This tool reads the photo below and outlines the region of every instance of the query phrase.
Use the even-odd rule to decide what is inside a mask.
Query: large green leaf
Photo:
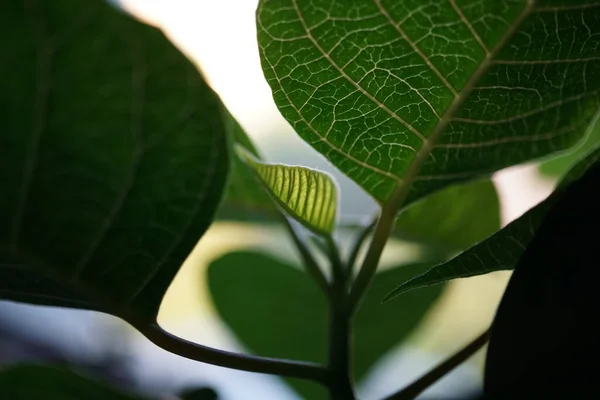
[[[4,58],[0,65],[0,254],[10,254],[11,269],[1,268],[3,298],[24,301],[42,302],[41,296],[48,295],[47,278],[67,287],[58,303],[49,297],[47,304],[68,305],[71,292],[93,303],[91,307],[118,314],[125,310],[143,320],[154,320],[162,297],[181,264],[210,224],[222,193],[227,170],[227,150],[221,103],[191,63],[173,47],[160,31],[136,21],[102,1],[57,0],[53,1],[10,1],[4,3],[0,15],[0,45]],[[81,298],[70,304],[79,308]]]
[[[305,167],[263,163],[242,147],[240,146],[236,148],[239,157],[243,159],[254,172],[263,186],[279,205],[289,214],[308,228],[317,233],[331,235],[336,226],[337,218],[337,185],[331,176],[323,172]]]
[[[211,296],[220,315],[249,349],[260,355],[320,362],[326,362],[327,336],[327,303],[318,287],[299,269],[266,255],[253,252],[235,252],[224,256],[212,263],[208,270],[208,279]],[[381,307],[381,299],[392,289],[395,282],[406,279],[423,271],[425,266],[402,266],[378,273],[369,289],[354,321],[354,371],[356,379],[361,379],[379,358],[405,338],[421,320],[425,313],[441,292],[441,286],[409,294],[388,307]],[[314,387],[306,386],[296,381],[290,383],[307,399],[323,398],[323,393]]]
[[[600,149],[596,149],[569,171],[560,184],[556,192],[520,217],[492,236],[449,261],[430,269],[423,274],[403,282],[386,297],[387,301],[412,289],[438,284],[453,279],[470,277],[500,270],[509,270],[514,268],[536,233],[537,229],[547,213],[562,194],[564,189],[584,175],[586,171],[600,159]]]
[[[263,70],[279,109],[301,137],[382,203],[407,204],[449,184],[491,172],[569,147],[579,140],[599,106],[600,69],[600,2],[591,0],[452,0],[448,1],[340,0],[261,0],[257,13],[258,39]]]
[[[419,201],[402,212],[399,216],[392,235],[400,239],[422,243],[446,252],[460,251],[466,249],[496,232],[501,227],[499,199],[493,182],[489,178],[460,185],[455,185],[439,191]]]
[[[8,367],[0,370],[0,392],[3,399],[18,400],[134,400],[141,400],[141,398],[116,389],[102,382],[93,380],[76,373],[66,368],[49,366],[33,365],[18,365],[20,366]]]

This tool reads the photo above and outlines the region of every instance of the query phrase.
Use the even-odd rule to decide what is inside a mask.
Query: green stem
[[[291,223],[285,215],[282,215],[282,219],[299,253],[307,272],[317,284],[326,297],[330,297],[330,289],[329,284],[323,272],[314,258],[306,242],[301,235]]]
[[[338,248],[332,236],[326,236],[326,242],[328,251],[328,255],[331,263],[333,275],[334,282],[338,282],[344,285],[344,290],[345,292],[346,280],[347,282],[346,272],[341,259]]]
[[[170,352],[189,359],[213,365],[246,371],[284,376],[315,381],[325,385],[329,385],[329,373],[325,368],[317,364],[305,362],[246,355],[216,349],[189,341],[171,334],[164,330],[153,319],[141,318],[134,313],[123,303],[107,296],[88,282],[78,278],[67,275],[57,268],[44,262],[37,258],[21,252],[14,260],[22,263],[40,274],[63,284],[74,293],[84,294],[86,299],[94,306],[93,308],[119,317],[131,325],[154,344]],[[10,255],[9,250],[0,243],[0,251]]]
[[[218,366],[252,372],[271,374],[316,381],[324,385],[329,385],[329,375],[326,369],[316,364],[282,359],[274,359],[227,352],[194,343],[168,333],[156,324],[142,323],[136,324],[131,320],[127,320],[139,331],[152,342],[163,349],[186,358]]]
[[[462,349],[430,371],[406,387],[394,394],[385,398],[384,400],[410,400],[414,399],[429,387],[452,370],[470,357],[485,345],[489,339],[489,329],[474,340]]]
[[[334,297],[330,309],[330,323],[329,356],[328,368],[329,374],[329,380],[327,385],[329,390],[331,400],[355,400],[352,386],[351,373],[351,316],[345,305],[346,292],[342,290],[344,286],[340,285],[336,287],[336,297]]]
[[[393,228],[396,219],[397,207],[393,206],[383,207],[379,218],[377,222],[371,242],[358,274],[352,287],[348,301],[349,310],[354,313],[361,299],[373,278],[377,269],[381,255]]]
[[[348,275],[352,276],[353,269],[356,263],[361,249],[369,235],[372,233],[377,223],[377,217],[374,217],[368,226],[364,226],[353,245],[351,251],[347,264],[348,271]]]

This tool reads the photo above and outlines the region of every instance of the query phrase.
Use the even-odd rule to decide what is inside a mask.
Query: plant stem
[[[301,235],[291,223],[286,216],[282,214],[282,220],[290,235],[300,255],[307,272],[316,283],[327,298],[330,298],[330,290],[328,281],[310,251],[306,242]]]
[[[346,272],[341,259],[340,254],[335,241],[332,236],[327,236],[326,241],[328,252],[328,256],[330,260],[334,282],[339,282],[345,286],[347,281]],[[344,300],[345,303],[345,297]]]
[[[102,308],[94,308],[100,311],[117,316],[127,322],[158,347],[170,352],[189,359],[217,366],[252,372],[284,376],[315,381],[325,386],[329,385],[330,377],[327,369],[320,365],[313,363],[246,355],[221,350],[198,344],[173,335],[161,328],[155,321],[154,317],[150,320],[146,318],[141,318],[130,310],[126,305],[107,296],[85,281],[79,278],[66,275],[57,268],[52,268],[40,260],[22,252],[18,258],[35,271],[58,282],[62,282],[69,289],[76,293],[81,293],[94,306],[102,305]],[[10,254],[0,243],[0,251]]]
[[[343,287],[341,285],[335,288],[337,296],[333,297],[330,308],[330,326],[329,349],[329,361],[328,365],[329,375],[328,387],[331,400],[355,400],[352,386],[351,373],[351,317],[345,306],[345,291],[342,292]]]
[[[383,207],[379,218],[377,222],[371,242],[358,274],[355,280],[350,293],[348,301],[348,308],[352,313],[356,310],[357,306],[374,276],[378,266],[381,255],[393,228],[396,219],[397,207],[391,206],[389,207]]]
[[[326,369],[316,364],[304,362],[253,356],[223,351],[194,343],[168,333],[156,324],[151,324],[134,325],[144,336],[158,346],[170,352],[186,358],[218,366],[252,372],[271,374],[315,381],[325,385],[329,385],[329,375]]]
[[[384,400],[411,400],[415,398],[425,390],[453,369],[470,357],[481,348],[482,348],[489,339],[489,334],[490,330],[488,329],[474,340],[462,349],[430,371],[406,387],[394,394],[385,398]]]
[[[353,270],[358,258],[361,249],[364,243],[375,227],[378,220],[376,216],[367,226],[364,226],[353,245],[351,251],[347,264],[348,274],[350,276],[352,276]]]

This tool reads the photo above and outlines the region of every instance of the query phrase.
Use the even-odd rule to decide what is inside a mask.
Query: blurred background
[[[218,392],[220,399],[233,400],[266,399],[298,399],[297,395],[279,378],[219,368],[190,361],[161,350],[116,318],[96,313],[0,302],[0,363],[36,360],[75,365],[143,393],[168,395],[190,387],[210,386]],[[257,0],[192,1],[188,0],[123,0],[122,5],[140,18],[160,28],[203,72],[210,83],[268,160],[308,166],[331,172],[341,185],[341,219],[353,219],[372,214],[377,209],[373,201],[298,137],[277,110],[261,71],[256,40],[254,17]],[[485,276],[451,282],[406,343],[388,353],[370,372],[368,378],[359,389],[359,398],[367,400],[380,398],[414,379],[481,333],[488,326],[509,277],[509,273],[493,273]],[[159,318],[160,324],[170,332],[195,342],[232,351],[246,351],[215,313],[207,288],[205,271],[208,265],[224,253],[238,249],[258,249],[294,261],[295,253],[285,235],[274,235],[272,228],[218,221],[213,225],[183,266],[164,299]],[[553,188],[559,168],[541,173],[537,163],[502,171],[494,177],[502,207],[502,224],[506,224],[547,196]],[[480,389],[484,351],[424,393],[422,398],[461,398]],[[384,254],[382,268],[412,256],[410,246],[395,242]]]

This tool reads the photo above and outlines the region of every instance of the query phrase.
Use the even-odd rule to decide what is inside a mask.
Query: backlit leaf
[[[337,208],[337,187],[332,177],[325,173],[304,167],[275,164],[269,164],[261,162],[241,147],[237,147],[239,157],[243,159],[252,169],[265,188],[285,211],[308,228],[318,233],[331,234],[335,228],[337,220],[336,216]]]
[[[599,106],[600,74],[600,2],[592,0],[437,0],[433,1],[357,0],[261,0],[257,13],[257,27],[262,67],[280,111],[300,136],[381,203],[407,204],[449,184],[494,172],[500,169],[570,147],[580,139]]]

